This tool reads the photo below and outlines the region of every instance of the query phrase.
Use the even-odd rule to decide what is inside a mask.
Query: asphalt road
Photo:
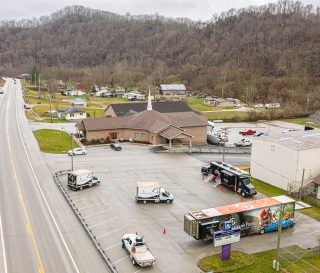
[[[52,177],[40,152],[24,114],[20,80],[15,85],[12,79],[8,79],[5,86],[5,94],[0,96],[0,189],[0,259],[0,272],[28,273],[33,272],[108,272],[107,269],[58,190],[52,181]]]

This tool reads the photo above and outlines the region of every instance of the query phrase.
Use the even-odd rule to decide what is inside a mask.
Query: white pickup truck
[[[143,238],[143,236],[139,236],[135,234],[125,234],[122,238],[122,248],[124,248],[128,251],[133,265],[137,264],[142,267],[151,266],[156,262],[156,258],[152,252],[150,250],[145,242]]]
[[[252,146],[252,141],[249,139],[242,139],[238,142],[233,144],[237,147],[248,147]]]

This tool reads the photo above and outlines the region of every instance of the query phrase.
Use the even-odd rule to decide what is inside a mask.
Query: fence
[[[72,210],[80,222],[82,226],[91,240],[109,269],[111,273],[118,273],[118,272],[115,267],[107,256],[105,252],[102,248],[100,244],[97,240],[89,226],[84,219],[66,190],[65,189],[59,179],[62,175],[64,175],[70,171],[71,170],[65,170],[57,172],[56,172],[53,177],[56,184],[59,188]]]

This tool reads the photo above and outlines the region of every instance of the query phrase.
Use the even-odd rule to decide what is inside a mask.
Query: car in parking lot
[[[289,129],[283,130],[282,133],[287,133],[295,131],[294,129],[290,128]]]
[[[262,136],[265,134],[262,132],[257,132],[253,135],[256,137]]]
[[[31,106],[28,104],[24,104],[24,109],[31,109]]]
[[[74,148],[73,150],[69,150],[68,153],[69,156],[74,155],[85,155],[87,153],[85,148]]]
[[[116,144],[112,143],[111,145],[110,143],[110,147],[114,150],[117,151],[121,151],[122,150],[122,146],[120,144]]]
[[[253,135],[257,132],[254,130],[250,129],[249,130],[245,130],[238,132],[242,135]]]

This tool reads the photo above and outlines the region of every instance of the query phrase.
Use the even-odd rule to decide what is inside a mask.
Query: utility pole
[[[49,90],[49,97],[50,111],[50,122],[53,123],[52,114],[52,110],[51,97],[51,93]]]
[[[41,92],[40,81],[40,73],[38,76],[38,94],[39,100],[41,96]]]
[[[283,204],[280,204],[280,213],[279,217],[278,232],[277,250],[277,254],[276,261],[277,264],[276,269],[278,272],[278,267],[280,256],[280,247],[281,237],[282,229],[283,213],[283,208],[284,210]]]
[[[71,153],[72,151],[71,160],[71,171],[73,171],[73,155],[74,157],[73,148],[73,135],[74,134],[70,133],[71,139]]]
[[[310,100],[308,96],[307,98],[306,107],[306,113],[308,113],[308,105]]]
[[[301,185],[299,193],[299,201],[301,201],[302,196],[302,192],[304,181],[305,169],[303,168],[302,178]]]

